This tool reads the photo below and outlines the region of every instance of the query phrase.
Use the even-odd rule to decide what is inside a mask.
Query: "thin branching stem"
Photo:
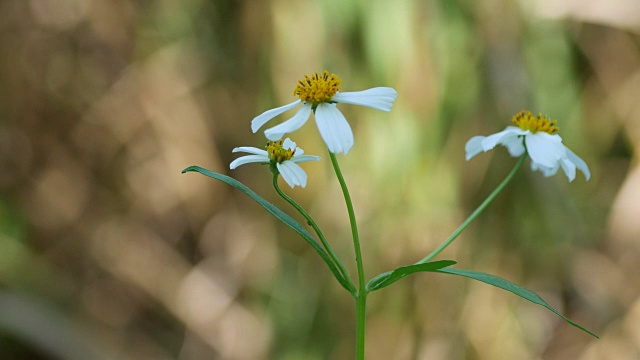
[[[472,221],[482,213],[485,209],[497,196],[513,178],[523,164],[527,156],[526,150],[525,152],[508,175],[498,186],[480,205],[444,242],[424,258],[415,263],[417,264],[426,263],[438,255],[447,247],[469,226]]]
[[[274,173],[273,181],[273,185],[278,194],[297,210],[307,221],[307,222],[315,231],[328,254],[339,270],[342,276],[348,285],[351,293],[355,295],[356,289],[349,275],[344,266],[335,253],[326,239],[321,230],[311,216],[298,204],[281,190],[278,184],[278,175]]]

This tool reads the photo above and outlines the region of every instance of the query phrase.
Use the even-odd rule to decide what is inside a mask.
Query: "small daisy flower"
[[[307,173],[296,163],[321,160],[319,156],[305,155],[303,150],[295,145],[296,143],[287,138],[284,140],[267,142],[266,150],[260,149],[253,147],[240,147],[234,148],[232,152],[245,152],[251,154],[237,158],[230,165],[230,169],[234,169],[242,165],[250,163],[272,164],[282,176],[286,183],[292,188],[297,185],[305,188],[307,181]]]
[[[365,106],[384,111],[390,111],[398,94],[393,88],[385,87],[379,87],[357,92],[340,92],[342,81],[339,77],[325,70],[322,75],[315,73],[310,77],[306,75],[304,80],[300,80],[294,91],[294,97],[298,95],[299,99],[287,105],[266,111],[253,119],[251,126],[254,133],[270,120],[279,115],[302,104],[302,106],[294,116],[286,121],[265,131],[265,135],[268,139],[273,141],[281,139],[285,134],[295,131],[304,125],[310,116],[311,112],[314,112],[317,126],[321,136],[331,153],[348,153],[354,144],[354,139],[352,131],[344,116],[336,107],[336,103],[344,103]]]
[[[573,181],[576,175],[576,168],[582,172],[588,181],[590,177],[590,172],[586,163],[562,143],[562,138],[555,133],[559,130],[555,120],[550,120],[540,114],[534,116],[528,111],[522,111],[512,117],[512,122],[517,126],[507,126],[504,131],[486,137],[477,136],[470,139],[465,145],[467,161],[479,153],[489,151],[499,144],[507,148],[511,156],[517,157],[522,155],[526,149],[532,161],[531,166],[532,170],[539,170],[547,177],[556,174],[559,168],[562,168],[569,180]]]

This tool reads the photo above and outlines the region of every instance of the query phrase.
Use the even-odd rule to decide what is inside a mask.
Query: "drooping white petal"
[[[525,137],[525,141],[529,155],[533,162],[537,163],[545,167],[557,167],[560,159],[566,157],[566,148],[562,143],[562,138],[558,135],[552,135],[545,132],[538,132],[534,134],[530,134]]]
[[[469,139],[465,145],[466,159],[467,161],[474,157],[476,155],[483,151],[482,145],[482,141],[486,138],[483,136],[476,136]]]
[[[268,157],[267,156],[257,155],[246,155],[248,156],[243,156],[238,158],[231,162],[230,167],[230,169],[234,169],[238,167],[239,166],[250,163],[269,163],[270,161]]]
[[[560,162],[559,162],[569,181],[571,182],[575,179],[576,173],[576,165],[572,162],[566,157],[560,160]]]
[[[304,125],[309,118],[311,112],[312,106],[311,104],[304,104],[293,117],[284,122],[269,129],[265,130],[265,136],[270,140],[274,141],[279,140],[286,134],[294,131],[298,129]]]
[[[253,133],[254,133],[267,122],[277,116],[295,107],[301,103],[301,99],[299,99],[291,103],[274,109],[268,110],[257,116],[252,120],[251,126]]]
[[[504,130],[500,132],[486,137],[482,142],[482,147],[485,152],[493,149],[496,145],[500,144],[504,145],[509,148],[512,147],[516,147],[515,143],[518,139],[518,136],[529,133],[518,128],[509,126]]]
[[[547,167],[540,164],[532,161],[531,164],[531,170],[534,171],[541,171],[545,177],[549,177],[555,175],[559,169],[559,165],[557,163],[555,166],[551,167]]]
[[[335,104],[322,103],[317,106],[315,114],[316,123],[321,136],[330,151],[335,154],[341,153],[348,154],[354,143],[354,139],[352,131],[347,121],[340,111],[336,108]]]
[[[340,103],[344,103],[365,106],[384,111],[390,111],[398,95],[395,89],[387,87],[377,87],[371,89],[355,92],[339,92],[333,96],[331,100]]]
[[[318,161],[322,159],[318,156],[310,155],[300,155],[300,156],[296,154],[291,160],[288,161],[292,161],[296,163],[306,162],[313,161]]]
[[[578,169],[583,172],[587,181],[589,180],[591,175],[588,167],[586,163],[579,157],[568,148],[566,148],[567,157],[571,162],[575,164]]]
[[[253,147],[237,147],[232,150],[233,153],[240,152],[244,152],[256,155],[268,156],[268,154],[265,150]]]
[[[299,165],[294,162],[290,161],[285,161],[276,165],[280,173],[287,184],[292,188],[297,185],[305,188],[307,181],[307,176],[305,172]]]
[[[521,135],[515,136],[506,136],[501,139],[500,143],[506,147],[512,157],[518,157],[525,153],[525,148],[523,139]]]

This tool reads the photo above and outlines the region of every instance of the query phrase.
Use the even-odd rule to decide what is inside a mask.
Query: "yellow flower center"
[[[266,148],[268,154],[268,158],[273,161],[280,163],[289,160],[293,157],[295,153],[295,149],[293,150],[287,149],[283,147],[283,139],[278,141],[268,141]]]
[[[336,74],[330,74],[326,69],[321,76],[317,71],[310,77],[306,75],[304,80],[300,80],[294,91],[294,96],[299,96],[302,101],[317,104],[324,102],[330,102],[331,99],[340,89],[342,81]]]
[[[539,113],[537,116],[533,116],[531,112],[523,110],[513,116],[511,121],[520,128],[524,130],[528,130],[534,133],[541,131],[553,134],[559,130],[559,127],[555,126],[557,122],[546,117]]]

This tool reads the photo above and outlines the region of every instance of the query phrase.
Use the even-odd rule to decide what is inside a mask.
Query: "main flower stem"
[[[424,258],[416,263],[417,264],[426,263],[435,257],[453,242],[470,224],[497,196],[513,178],[524,162],[527,156],[526,150],[514,167],[504,180],[497,187],[480,205],[444,242],[428,255]]]
[[[364,275],[364,270],[358,233],[355,215],[350,195],[335,155],[329,152],[332,164],[342,190],[347,208],[351,226],[358,276],[358,291],[354,294],[356,302],[356,360],[364,360],[365,350],[365,330],[367,293]]]
[[[307,221],[309,225],[313,228],[331,258],[338,268],[342,276],[348,285],[352,294],[355,294],[356,290],[350,277],[344,266],[332,249],[322,232],[310,215],[298,204],[281,190],[278,184],[278,174],[274,174],[273,179],[273,185],[278,194],[297,210]]]

